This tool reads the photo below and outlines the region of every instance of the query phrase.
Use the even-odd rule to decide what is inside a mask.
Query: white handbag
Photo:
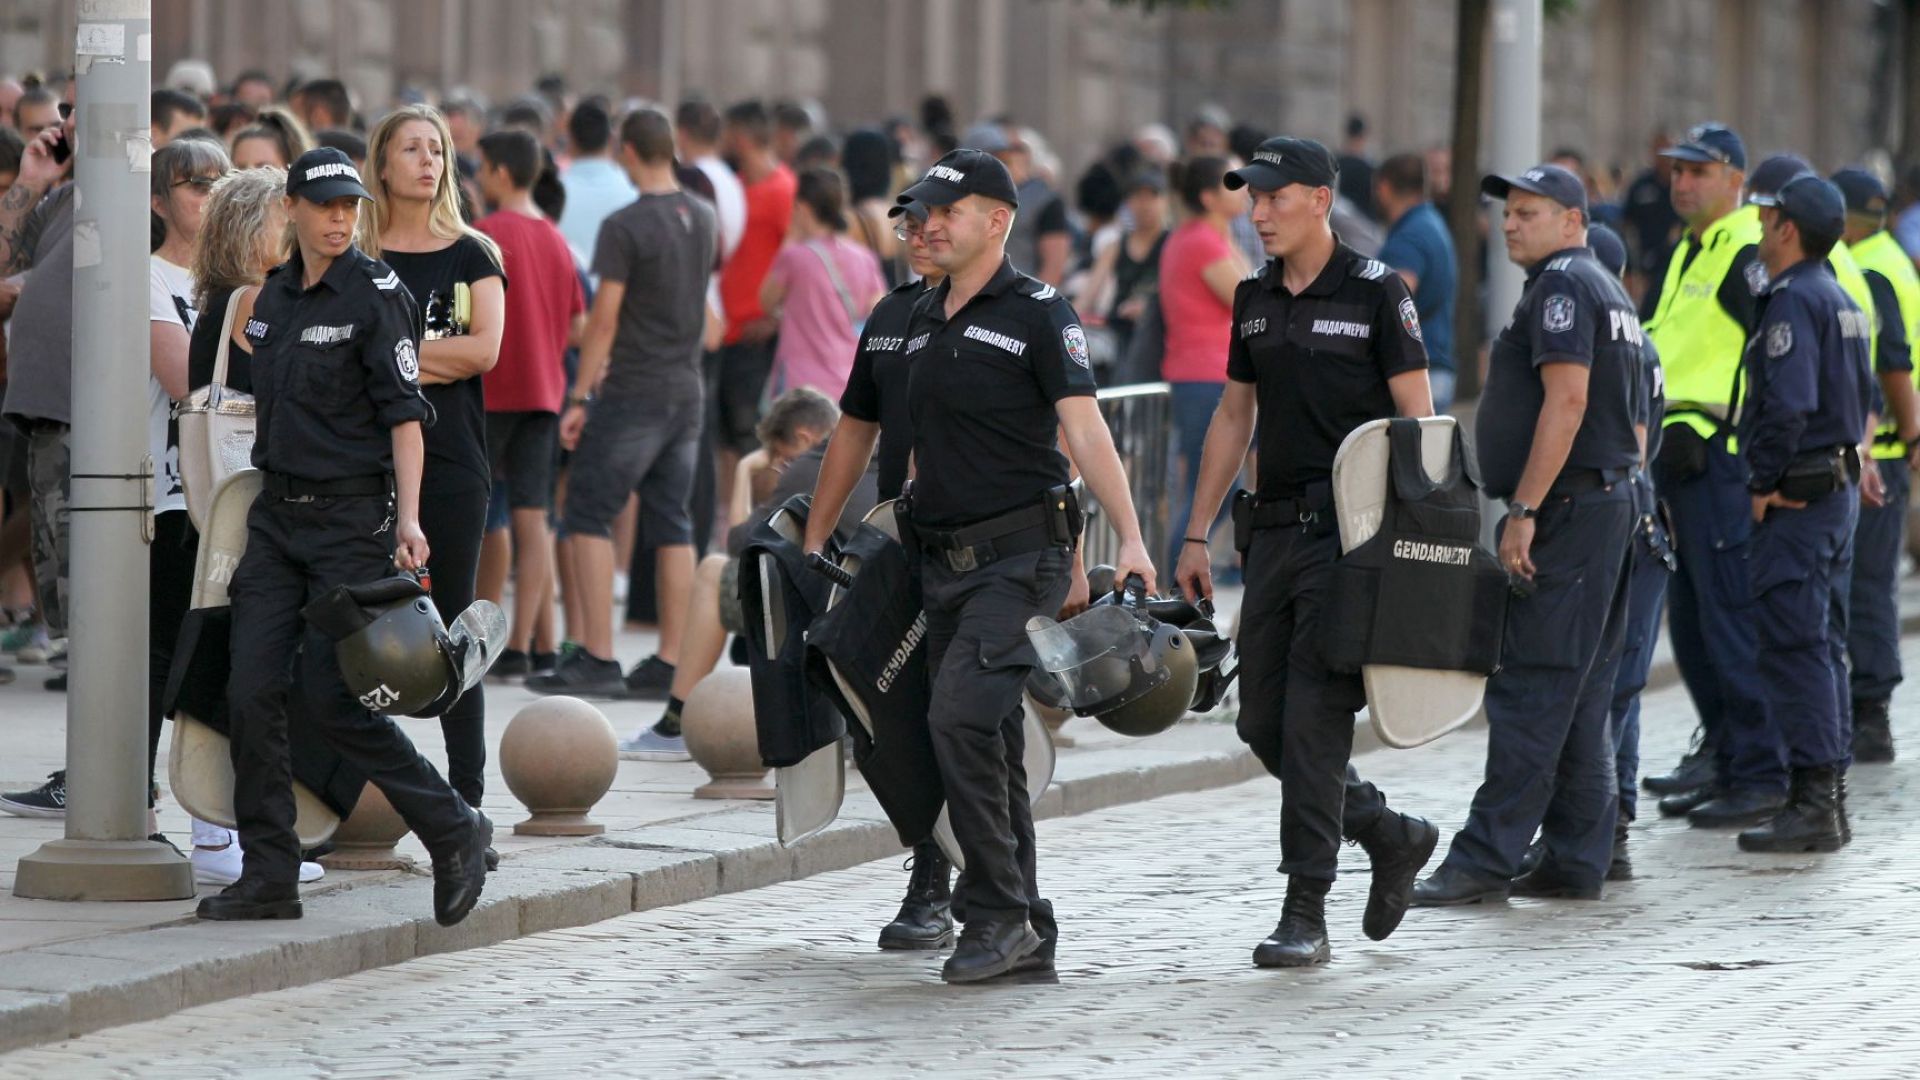
[[[227,477],[250,468],[256,425],[256,403],[252,396],[226,386],[238,292],[228,297],[210,385],[193,389],[177,408],[181,476],[190,519],[196,528],[204,530],[214,493]]]

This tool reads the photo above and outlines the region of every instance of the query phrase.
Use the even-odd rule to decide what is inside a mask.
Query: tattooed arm
[[[34,210],[44,195],[64,179],[70,163],[55,163],[51,151],[62,129],[49,129],[25,148],[15,183],[0,200],[0,277],[12,276],[28,268],[44,215],[35,215]]]

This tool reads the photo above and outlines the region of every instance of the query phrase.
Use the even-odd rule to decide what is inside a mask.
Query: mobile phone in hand
[[[71,146],[64,132],[58,132],[55,137],[50,148],[50,154],[54,163],[64,165],[71,156]]]

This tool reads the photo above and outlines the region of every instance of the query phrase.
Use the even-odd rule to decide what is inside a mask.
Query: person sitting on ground
[[[839,419],[839,409],[831,399],[809,387],[792,389],[774,401],[756,432],[763,447],[742,459],[735,479],[725,554],[709,554],[698,564],[692,585],[680,655],[665,712],[659,721],[620,743],[621,757],[629,760],[690,761],[680,727],[681,709],[694,687],[716,667],[724,651],[727,635],[746,630],[738,595],[740,560],[754,523],[765,519],[794,495],[813,492],[829,436]],[[854,490],[841,519],[840,537],[844,542],[877,501],[877,457]]]

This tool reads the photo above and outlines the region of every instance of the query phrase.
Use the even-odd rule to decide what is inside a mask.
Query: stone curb
[[[586,844],[537,850],[508,858],[490,878],[484,900],[460,926],[442,929],[431,920],[431,879],[421,870],[308,893],[306,918],[290,922],[204,924],[194,920],[8,953],[0,970],[0,1052],[46,1043],[231,998],[314,983],[433,954],[456,951],[843,869],[900,853],[900,841],[868,794],[851,792],[835,824],[788,849],[775,840],[772,808],[734,809],[597,837]],[[1035,807],[1035,818],[1051,818],[1241,782],[1262,772],[1250,752],[1233,749],[1168,749],[1143,765],[1139,753],[1106,751],[1062,757],[1054,783]],[[1366,724],[1356,728],[1356,753],[1378,746]]]

